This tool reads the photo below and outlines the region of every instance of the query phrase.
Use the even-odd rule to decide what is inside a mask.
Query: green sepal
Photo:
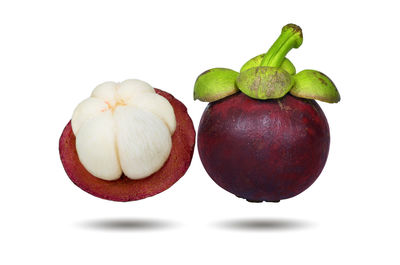
[[[223,98],[233,94],[239,92],[239,91],[235,83],[239,73],[230,69],[224,68],[214,68],[204,72],[200,74],[195,83],[194,90],[194,100],[198,99],[199,100],[205,102],[212,102]]]
[[[327,76],[320,72],[315,70],[303,70],[295,75],[294,78],[295,83],[293,87],[290,91],[291,94],[297,97],[305,98],[310,99],[314,99],[329,103],[336,103],[340,101],[340,95],[336,87],[332,81]]]
[[[294,82],[292,76],[286,71],[281,68],[275,67],[260,66],[252,68],[240,73],[236,81],[238,88],[245,94],[250,97],[257,99],[267,99],[280,98],[287,94],[293,85]]]
[[[263,54],[261,54],[251,59],[245,63],[242,67],[240,71],[241,72],[245,71],[251,68],[260,66],[261,63],[265,55],[265,53]],[[297,72],[296,71],[295,67],[289,59],[285,58],[284,59],[281,66],[280,67],[288,72],[289,74],[293,75]]]

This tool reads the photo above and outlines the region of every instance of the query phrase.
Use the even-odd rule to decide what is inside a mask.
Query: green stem
[[[301,46],[303,40],[302,31],[300,27],[293,24],[289,24],[282,28],[281,34],[268,51],[261,62],[259,66],[280,67],[285,57],[289,51],[293,48],[297,48]]]

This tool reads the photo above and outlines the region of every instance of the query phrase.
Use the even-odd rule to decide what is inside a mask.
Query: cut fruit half
[[[185,106],[178,100],[168,93],[161,90],[155,89],[156,93],[166,99],[171,105],[175,115],[176,127],[171,138],[171,149],[167,159],[160,169],[144,179],[131,179],[127,177],[122,173],[119,179],[111,181],[104,180],[94,176],[83,166],[79,159],[76,147],[76,138],[72,128],[71,122],[68,123],[63,132],[60,139],[59,144],[60,157],[66,172],[74,184],[92,195],[105,199],[116,201],[132,201],[142,199],[159,193],[169,188],[184,175],[190,165],[193,153],[195,141],[195,133],[192,121],[188,114]]]

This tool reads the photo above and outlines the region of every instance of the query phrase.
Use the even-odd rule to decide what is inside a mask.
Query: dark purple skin
[[[208,105],[201,119],[198,132],[198,149],[201,160],[208,174],[218,185],[237,196],[253,202],[259,202],[264,201],[275,202],[295,196],[307,189],[319,176],[326,162],[329,150],[330,138],[329,127],[325,116],[322,110],[314,100],[302,99],[287,95],[281,99],[267,100],[255,100],[240,92]]]

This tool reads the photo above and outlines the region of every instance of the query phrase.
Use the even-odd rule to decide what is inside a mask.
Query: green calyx
[[[212,102],[228,96],[233,94],[239,91],[236,85],[236,80],[239,74],[239,73],[230,69],[224,68],[214,68],[204,72],[200,74],[195,83],[194,92],[194,100],[198,99],[198,100],[206,102]]]
[[[301,28],[293,24],[290,24],[283,27],[281,34],[265,55],[262,56],[262,59],[258,66],[241,72],[237,80],[238,88],[244,93],[250,97],[258,99],[270,99],[281,98],[289,92],[294,83],[291,74],[295,73],[295,69],[291,62],[285,58],[288,52],[293,48],[297,48],[302,44],[303,38]],[[251,60],[258,61],[260,58],[255,57]],[[284,68],[282,67],[283,61],[287,61]]]
[[[261,54],[251,59],[244,64],[239,73],[229,69],[223,68],[216,68],[208,70],[199,76],[196,81],[194,91],[194,99],[198,99],[202,101],[210,102],[218,100],[240,91],[250,97],[263,100],[280,98],[285,96],[289,91],[293,96],[311,99],[315,99],[330,103],[335,103],[340,101],[340,96],[333,82],[325,75],[320,72],[312,70],[305,70],[296,74],[296,69],[290,60],[286,58],[287,53],[294,48],[298,48],[302,45],[303,39],[302,31],[299,26],[292,24],[288,24],[282,28],[281,34],[271,47],[265,54]]]
[[[266,54],[261,54],[251,59],[244,64],[241,69],[240,72],[243,72],[251,68],[260,66],[261,62],[263,59],[265,55]],[[286,71],[291,75],[297,74],[296,73],[296,69],[295,67],[289,59],[285,58],[284,59],[281,65],[281,68]]]
[[[286,71],[281,68],[275,67],[259,66],[261,67],[254,67],[240,73],[236,81],[237,84],[241,91],[250,97],[257,99],[269,99],[280,98],[284,95],[289,92],[289,91],[293,85],[293,79],[291,75]]]
[[[332,81],[328,77],[322,73],[318,71],[312,70],[303,70],[294,76],[295,84],[293,88],[290,91],[291,94],[297,97],[312,99],[316,99],[324,102],[331,103],[336,103],[340,101],[340,95],[336,87]]]

